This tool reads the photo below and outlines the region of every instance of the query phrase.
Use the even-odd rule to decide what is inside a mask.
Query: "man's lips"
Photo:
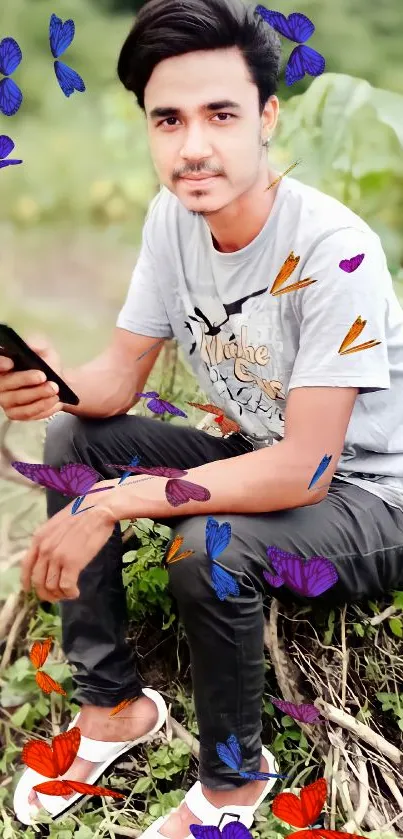
[[[201,180],[208,179],[213,177],[217,177],[217,175],[215,174],[205,174],[203,175],[189,175],[181,176],[181,179],[190,180]]]

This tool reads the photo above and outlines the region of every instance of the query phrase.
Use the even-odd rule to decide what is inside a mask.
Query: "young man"
[[[152,201],[144,227],[142,248],[110,348],[99,358],[77,370],[61,371],[81,400],[78,407],[56,404],[63,412],[49,424],[43,462],[59,467],[75,461],[93,466],[113,489],[123,474],[107,464],[126,464],[137,454],[145,467],[160,465],[187,469],[187,479],[208,489],[209,500],[190,500],[175,509],[167,500],[162,476],[87,497],[85,514],[73,516],[65,496],[48,491],[48,520],[38,531],[22,568],[25,589],[33,585],[41,598],[61,602],[64,650],[75,669],[83,745],[68,777],[94,782],[117,754],[163,724],[165,708],[143,693],[125,637],[125,597],[122,585],[120,519],[148,517],[169,523],[193,555],[169,566],[171,588],[178,601],[191,652],[193,686],[200,737],[200,779],[178,810],[154,824],[143,836],[185,839],[193,822],[220,825],[237,818],[250,828],[256,808],[276,781],[246,780],[219,759],[215,746],[235,734],[241,746],[243,771],[277,771],[260,738],[264,672],[262,599],[271,592],[282,598],[297,598],[292,587],[271,588],[263,577],[269,545],[302,557],[322,556],[331,560],[339,580],[324,596],[337,603],[377,595],[403,584],[403,319],[379,239],[363,220],[332,198],[287,176],[268,189],[279,174],[268,166],[265,146],[275,131],[279,107],[276,94],[281,49],[276,34],[252,9],[232,0],[151,0],[143,6],[119,56],[118,75],[145,113],[152,160],[163,188]],[[143,388],[158,354],[157,339],[177,338],[209,400],[240,426],[240,432],[221,439],[185,426],[125,415]],[[56,399],[45,384],[34,388],[34,374],[3,373],[1,405],[13,419],[41,418],[53,413]],[[231,524],[231,542],[217,561],[238,582],[239,594],[219,600],[212,584],[211,563],[205,549],[207,516]],[[39,804],[31,787],[39,779],[25,772],[16,791],[17,816],[28,824],[30,804]],[[108,716],[113,705],[130,696],[139,696],[123,719]],[[51,812],[59,813],[76,799],[39,797]],[[331,459],[321,478],[309,489],[311,479],[324,455]]]

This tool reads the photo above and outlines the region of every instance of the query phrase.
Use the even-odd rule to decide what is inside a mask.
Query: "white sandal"
[[[276,783],[277,778],[270,778],[267,782],[261,795],[253,805],[245,806],[230,804],[221,808],[214,807],[205,797],[202,791],[202,787],[199,781],[194,784],[186,794],[184,799],[179,806],[170,810],[168,814],[159,818],[154,822],[140,835],[139,839],[167,839],[158,831],[171,815],[178,810],[185,802],[192,814],[206,826],[214,826],[222,830],[227,823],[234,821],[241,822],[245,827],[250,828],[254,821],[255,812]],[[268,772],[277,773],[278,767],[273,754],[263,746],[262,753],[268,764]],[[191,833],[186,839],[194,839]]]
[[[107,742],[90,739],[82,735],[77,756],[95,763],[94,769],[86,779],[86,783],[93,784],[105,771],[112,764],[122,755],[137,745],[150,741],[166,722],[168,710],[164,700],[157,691],[147,688],[143,688],[143,694],[154,701],[158,710],[158,719],[151,731],[136,740],[123,742]],[[36,806],[29,803],[28,797],[34,785],[49,779],[28,767],[23,773],[15,789],[13,804],[17,819],[25,825],[31,825],[33,817],[40,814],[40,810]],[[59,816],[66,811],[71,809],[78,800],[87,797],[77,792],[67,800],[60,796],[52,796],[41,793],[36,793],[43,808],[53,817]],[[76,725],[79,715],[78,713],[67,728],[70,729]]]

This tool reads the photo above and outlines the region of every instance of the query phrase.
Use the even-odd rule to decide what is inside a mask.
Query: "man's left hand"
[[[35,533],[31,546],[22,563],[21,579],[24,590],[28,592],[32,586],[41,600],[53,602],[64,599],[76,599],[80,593],[77,583],[81,570],[87,566],[109,539],[116,523],[116,519],[107,505],[98,503],[82,514],[71,515],[72,503],[68,505],[44,523]]]

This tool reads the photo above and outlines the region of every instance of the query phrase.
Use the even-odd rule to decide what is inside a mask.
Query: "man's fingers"
[[[31,581],[32,571],[36,562],[38,549],[36,543],[33,543],[24,558],[21,565],[21,581],[23,588],[24,592],[29,592],[31,587]]]
[[[68,569],[62,568],[59,581],[59,589],[63,592],[63,596],[67,599],[74,599],[79,597],[80,592],[77,584],[78,578],[78,572],[71,568]]]
[[[46,600],[46,596],[47,592],[45,582],[48,575],[55,574],[55,567],[46,557],[39,556],[36,562],[31,576],[32,584],[39,598]]]

